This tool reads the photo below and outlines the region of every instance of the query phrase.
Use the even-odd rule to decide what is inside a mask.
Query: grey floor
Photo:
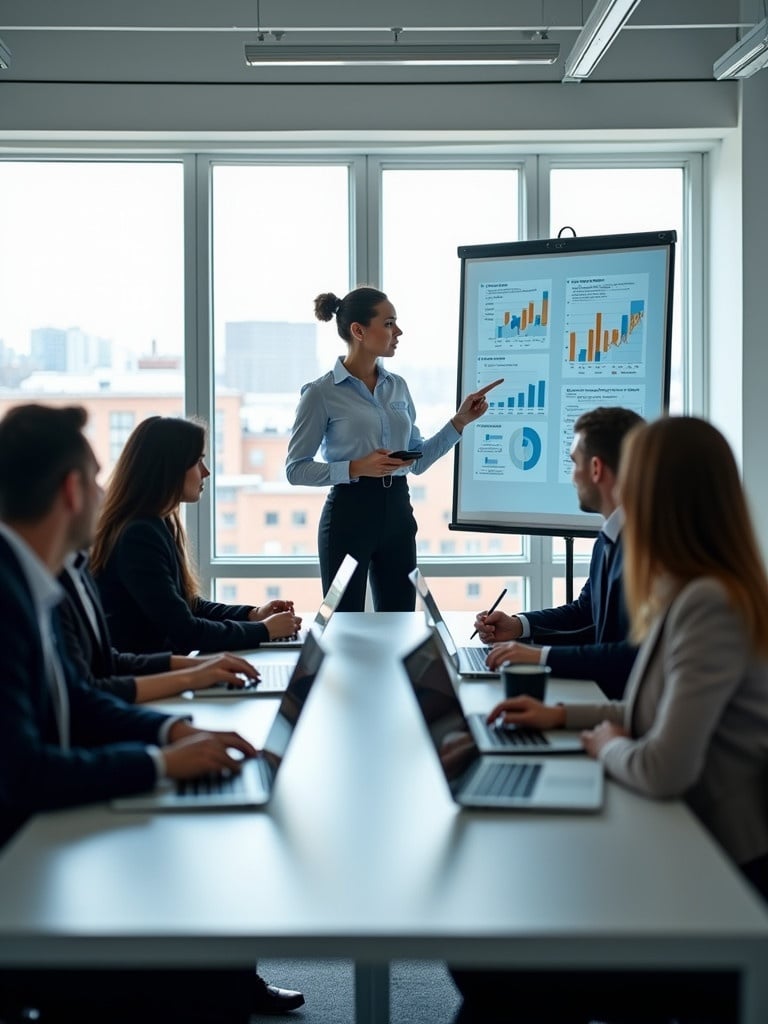
[[[260,960],[258,971],[268,982],[284,987],[300,989],[306,997],[306,1005],[285,1020],[295,1020],[295,1024],[354,1024],[354,969],[351,961]],[[461,1000],[442,961],[393,961],[390,974],[390,1002],[391,1024],[451,1024]],[[251,1020],[260,1024],[274,1024],[275,1017],[255,1016]]]

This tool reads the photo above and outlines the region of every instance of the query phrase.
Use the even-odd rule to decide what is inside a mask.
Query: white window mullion
[[[215,481],[213,450],[213,387],[211,324],[211,291],[212,269],[211,264],[210,225],[210,159],[204,156],[189,156],[184,158],[185,307],[185,411],[204,420],[210,426],[207,453]],[[191,548],[197,563],[203,596],[211,593],[213,544],[212,516],[213,488],[209,488],[201,502],[185,505],[185,521]]]

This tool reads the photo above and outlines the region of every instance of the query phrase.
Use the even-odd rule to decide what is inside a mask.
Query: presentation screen
[[[458,391],[460,397],[501,377],[505,382],[488,393],[489,411],[467,429],[456,451],[451,529],[577,536],[592,536],[600,529],[601,517],[580,511],[571,478],[570,450],[577,416],[598,406],[626,406],[650,420],[668,409],[675,231],[552,239],[504,244],[459,247],[461,283]]]

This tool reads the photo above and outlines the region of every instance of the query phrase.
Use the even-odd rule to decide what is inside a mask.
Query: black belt
[[[382,477],[361,477],[349,484],[338,484],[334,487],[347,487],[354,488],[358,487],[367,489],[372,488],[380,488],[389,489],[394,486],[398,488],[407,488],[407,475],[387,475]]]

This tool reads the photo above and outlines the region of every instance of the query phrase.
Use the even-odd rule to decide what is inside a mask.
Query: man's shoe
[[[297,1009],[304,1005],[305,1001],[303,994],[299,991],[284,989],[267,983],[259,975],[255,975],[255,1004],[250,1007],[251,1012],[257,1014],[267,1014],[278,1015],[287,1013]]]

